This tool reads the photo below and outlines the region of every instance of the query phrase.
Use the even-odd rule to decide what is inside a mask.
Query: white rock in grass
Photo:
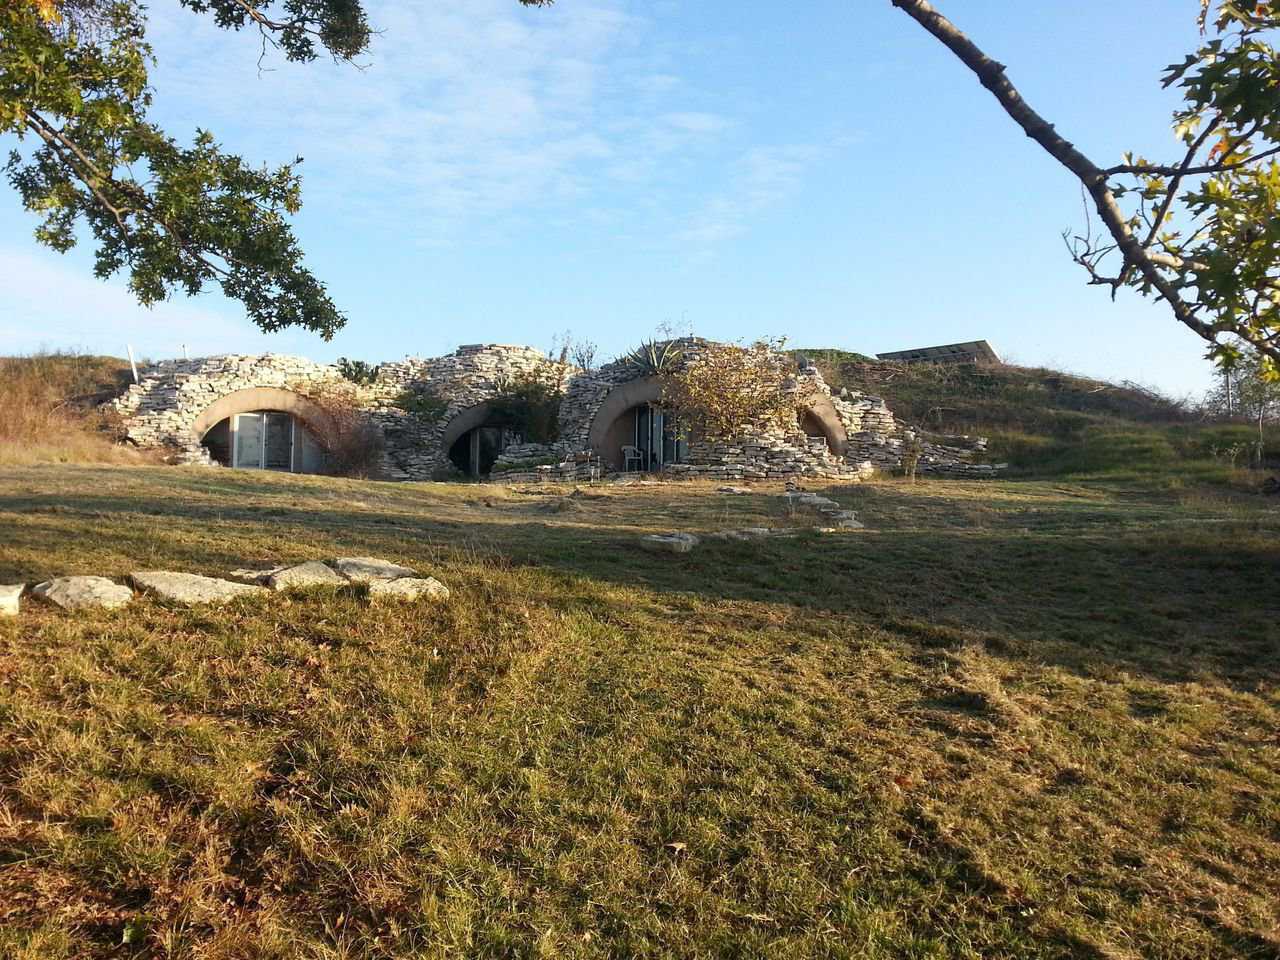
[[[732,495],[749,495],[752,491],[746,488],[729,485],[717,487],[717,492]]]
[[[751,527],[735,530],[727,530],[711,534],[713,538],[740,541],[748,541],[775,538],[788,538],[796,536],[796,531],[792,529],[761,527]]]
[[[430,599],[447,599],[451,593],[444,584],[432,577],[421,578],[413,577],[402,577],[390,580],[372,580],[367,583],[370,600],[414,600],[424,596]]]
[[[196,604],[227,601],[241,597],[259,595],[267,592],[263,587],[187,573],[160,571],[140,571],[129,574],[131,581],[139,588],[148,590],[165,599],[181,603]]]
[[[340,574],[348,580],[355,583],[370,583],[375,581],[417,577],[416,571],[379,558],[367,557],[347,557],[334,560],[332,566]]]
[[[315,587],[335,587],[347,585],[348,581],[321,561],[309,561],[297,565],[278,569],[267,576],[265,583],[274,590],[301,589]]]
[[[92,608],[116,609],[125,605],[133,598],[132,591],[126,586],[119,585],[104,577],[96,576],[71,576],[58,578],[38,584],[32,590],[32,594],[69,610]]]
[[[695,535],[677,532],[669,534],[655,534],[642,537],[640,541],[642,548],[654,552],[664,552],[676,554],[688,553],[699,543],[699,539]]]
[[[286,568],[282,566],[263,569],[241,568],[229,572],[228,577],[232,580],[243,583],[262,585],[266,585],[270,578]]]
[[[25,584],[16,584],[12,585],[0,585],[0,615],[15,616],[19,613],[20,598],[25,588]]]

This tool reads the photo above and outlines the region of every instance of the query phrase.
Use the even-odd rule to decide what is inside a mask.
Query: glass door
[[[675,417],[652,404],[635,408],[635,446],[641,450],[645,470],[660,470],[665,464],[682,463],[686,456],[686,442],[682,435]]]
[[[259,469],[263,468],[265,427],[263,414],[259,413],[237,414],[233,419],[233,455],[232,466],[239,468]]]
[[[290,414],[278,412],[264,412],[262,415],[265,422],[263,464],[265,469],[291,472],[293,465],[293,418]]]

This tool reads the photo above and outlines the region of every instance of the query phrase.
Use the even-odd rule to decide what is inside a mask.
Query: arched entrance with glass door
[[[689,432],[681,426],[676,417],[661,405],[661,384],[657,378],[650,377],[624,383],[614,388],[604,400],[593,419],[589,432],[589,447],[608,469],[616,471],[657,471],[668,465],[686,462],[688,455]]]
[[[212,459],[221,465],[243,469],[260,469],[298,473],[322,473],[325,467],[325,454],[307,424],[323,424],[325,415],[317,405],[296,393],[278,388],[253,388],[234,392],[214,402],[195,420],[192,430]]]

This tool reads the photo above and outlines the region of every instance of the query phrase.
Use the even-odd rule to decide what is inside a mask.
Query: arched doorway
[[[848,449],[847,433],[834,407],[829,398],[821,395],[814,395],[798,411],[798,420],[800,428],[806,436],[816,438],[821,437],[826,441],[829,452],[836,456],[844,456]]]
[[[441,448],[452,465],[466,475],[477,479],[488,475],[506,447],[525,442],[521,431],[495,415],[491,403],[485,402],[468,408],[457,415],[447,424],[441,440]]]
[[[617,471],[660,470],[666,465],[685,462],[688,454],[688,433],[661,403],[661,384],[657,377],[649,377],[621,384],[610,392],[597,411],[589,431],[589,446],[608,469]]]
[[[321,430],[326,419],[322,409],[301,395],[277,388],[252,388],[228,394],[211,405],[196,418],[192,431],[213,460],[221,465],[242,469],[260,469],[299,473],[322,473],[325,468],[325,454],[310,425]]]

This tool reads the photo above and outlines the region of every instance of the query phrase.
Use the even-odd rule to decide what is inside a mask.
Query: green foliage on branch
[[[0,7],[0,131],[18,139],[4,167],[25,208],[41,219],[34,233],[38,242],[64,253],[88,232],[95,246],[95,274],[104,278],[123,272],[134,295],[144,304],[153,304],[180,290],[193,295],[213,286],[242,303],[249,318],[266,332],[297,326],[330,338],[346,321],[319,280],[303,264],[303,253],[287,220],[301,204],[298,160],[274,169],[256,166],[223,149],[211,132],[198,128],[189,145],[180,144],[148,119],[154,93],[148,74],[155,61],[147,35],[147,8],[138,0],[6,0]],[[176,0],[193,14],[209,16],[224,30],[256,29],[263,45],[277,48],[290,61],[309,62],[324,53],[347,63],[368,50],[372,32],[361,0]]]
[[[1280,56],[1274,44],[1280,21],[1280,2],[1221,3],[1212,17],[1209,0],[1202,0],[1201,24],[1207,38],[1197,50],[1166,69],[1162,85],[1180,89],[1185,103],[1173,114],[1173,130],[1185,153],[1170,163],[1130,155],[1106,173],[1119,178],[1111,190],[1129,204],[1129,227],[1186,306],[1194,329],[1212,343],[1209,356],[1230,367],[1247,351],[1264,356],[1263,376],[1277,377],[1276,357],[1280,355],[1280,166]],[[1126,260],[1113,279],[1151,294],[1151,281]],[[1111,250],[1095,246],[1086,260],[1091,269]],[[1095,280],[1113,281],[1095,273]]]

